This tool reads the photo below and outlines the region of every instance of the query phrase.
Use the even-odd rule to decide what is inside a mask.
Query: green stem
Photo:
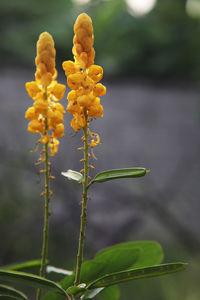
[[[49,162],[48,143],[45,143],[43,151],[44,151],[45,159],[44,163],[45,167],[45,206],[44,217],[43,236],[43,242],[42,247],[41,260],[40,275],[41,277],[45,277],[45,273],[47,257],[48,243],[49,223],[49,218],[50,212],[49,212],[50,192],[50,186],[49,177],[50,175]],[[37,290],[36,300],[40,300],[41,294],[41,288]],[[46,117],[45,119],[45,133],[47,133],[48,129],[48,121]]]
[[[74,285],[76,285],[80,284],[80,280],[81,268],[83,260],[83,252],[85,236],[86,222],[86,218],[87,202],[88,198],[87,194],[88,188],[88,119],[87,112],[85,109],[85,116],[86,124],[84,128],[84,177],[83,184],[82,203],[81,222],[80,228],[79,243],[78,250],[76,267],[75,280]]]

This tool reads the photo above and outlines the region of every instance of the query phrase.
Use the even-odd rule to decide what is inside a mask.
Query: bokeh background
[[[40,193],[43,188],[43,180],[35,163],[39,154],[28,152],[35,147],[36,135],[26,132],[27,122],[24,118],[24,111],[33,104],[24,87],[26,81],[34,80],[35,65],[34,60],[36,54],[35,47],[39,34],[46,30],[54,37],[57,53],[58,82],[65,83],[64,73],[61,68],[62,61],[72,59],[73,25],[78,14],[85,11],[92,17],[95,34],[96,63],[104,67],[104,78],[101,82],[107,86],[107,95],[101,99],[104,109],[104,118],[92,122],[92,130],[100,134],[102,144],[94,150],[98,160],[92,161],[96,169],[92,174],[106,169],[122,167],[146,167],[152,171],[143,178],[122,180],[98,184],[91,188],[88,212],[88,222],[85,258],[92,258],[99,249],[121,242],[139,240],[156,240],[162,244],[165,254],[165,262],[185,261],[190,263],[188,269],[182,273],[158,278],[135,281],[121,286],[121,300],[200,300],[199,278],[200,274],[200,202],[199,177],[200,171],[200,89],[200,0],[194,0],[81,0],[9,0],[0,2],[0,177],[0,265],[4,265],[40,257],[41,248],[43,215],[43,203]],[[70,116],[66,113],[65,120],[66,132],[61,141],[59,152],[52,160],[52,172],[56,177],[51,186],[54,194],[51,200],[51,211],[49,257],[51,264],[73,270],[77,245],[80,217],[80,200],[81,187],[61,176],[61,172],[68,169],[81,170],[80,161],[82,154],[75,149],[80,146],[81,132],[75,136],[70,126]],[[66,95],[62,103],[66,106]]]

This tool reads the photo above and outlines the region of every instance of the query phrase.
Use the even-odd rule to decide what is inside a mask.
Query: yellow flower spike
[[[54,134],[55,128],[64,121],[63,116],[65,112],[64,108],[61,104],[56,102],[62,99],[66,88],[64,85],[60,84],[55,80],[57,76],[57,72],[55,66],[55,58],[56,52],[54,47],[54,43],[53,39],[49,33],[45,32],[39,36],[37,44],[37,55],[35,61],[36,66],[36,70],[35,77],[36,81],[28,82],[26,84],[26,88],[29,95],[34,101],[33,107],[31,107],[26,111],[25,116],[26,119],[31,120],[28,125],[28,131],[35,133],[40,133],[41,135],[39,142],[44,145],[48,144],[50,142],[50,138],[53,138]],[[57,137],[62,137],[64,132],[64,125],[59,126],[60,130],[56,129],[56,133]],[[63,133],[61,135],[61,129]]]
[[[100,103],[100,98],[97,96],[104,96],[106,93],[106,88],[102,84],[98,83],[103,77],[103,67],[94,64],[95,52],[93,46],[94,39],[92,21],[90,17],[84,13],[77,17],[74,27],[74,35],[72,52],[74,56],[74,62],[68,61],[63,62],[63,68],[67,78],[67,82],[72,91],[68,92],[68,103],[67,108],[68,112],[74,116],[71,122],[72,127],[76,132],[85,126],[85,117],[83,118],[85,114],[89,117],[95,118],[103,116],[103,107]],[[89,118],[87,122],[89,123]]]

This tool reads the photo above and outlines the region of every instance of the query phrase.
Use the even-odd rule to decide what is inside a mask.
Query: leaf
[[[103,277],[96,280],[87,286],[87,289],[95,289],[97,288],[110,286],[124,282],[142,278],[146,278],[151,277],[164,275],[184,270],[187,266],[189,264],[185,263],[168,263],[170,264],[165,264],[156,266],[141,268],[125,271],[115,273],[104,276]]]
[[[137,268],[141,267],[157,265],[161,263],[163,259],[163,253],[162,248],[159,243],[152,241],[137,241],[135,242],[130,242],[117,244],[113,246],[103,249],[99,252],[96,254],[95,259],[100,258],[98,259],[103,258],[104,253],[108,253],[114,249],[119,252],[124,251],[124,249],[132,249],[132,251],[136,250],[136,248],[139,252],[139,255],[137,256],[137,260],[133,262],[130,266],[130,268]]]
[[[31,260],[33,261],[28,261],[16,264],[7,265],[0,268],[2,269],[7,270],[18,270],[30,268],[35,267],[39,267],[41,264],[41,260]],[[48,261],[45,262],[48,263]]]
[[[108,170],[97,174],[92,181],[93,182],[103,182],[116,179],[123,178],[134,178],[143,176],[147,173],[150,172],[143,168],[126,168],[122,169],[118,169]]]
[[[44,289],[44,288],[48,289],[55,290],[55,292],[59,293],[65,296],[66,296],[66,292],[62,288],[60,285],[54,282],[36,275],[14,271],[9,271],[0,269],[0,277],[2,280],[22,283],[26,285],[32,286],[36,288],[39,288]]]
[[[103,300],[118,300],[120,296],[120,292],[118,287],[117,285],[113,285],[108,287],[104,289],[102,289],[104,290],[100,292],[99,297]]]
[[[76,171],[70,170],[70,169],[66,172],[61,172],[61,173],[65,178],[66,176],[69,180],[73,180],[78,182],[82,181],[84,177],[83,176],[82,174]]]
[[[5,285],[0,285],[0,298],[5,297],[8,299],[10,299],[11,296],[13,299],[22,300],[28,300],[28,299],[25,294],[20,291],[17,290],[9,286]]]

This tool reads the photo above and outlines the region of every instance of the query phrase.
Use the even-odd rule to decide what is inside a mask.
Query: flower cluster
[[[42,136],[39,140],[42,144],[48,144],[52,157],[58,150],[59,140],[56,138],[61,138],[64,134],[63,115],[65,112],[64,108],[58,101],[62,99],[64,95],[65,90],[65,86],[59,83],[55,80],[57,76],[57,72],[55,68],[55,56],[56,52],[54,46],[54,42],[50,34],[46,32],[41,34],[37,43],[37,56],[35,60],[36,66],[36,70],[35,77],[36,81],[28,82],[26,84],[26,88],[30,97],[34,100],[33,106],[28,109],[25,114],[25,118],[29,120],[28,129],[29,132],[38,133]]]
[[[101,105],[99,96],[104,96],[106,92],[106,87],[99,83],[103,76],[103,68],[94,64],[95,52],[93,46],[94,37],[93,32],[92,19],[86,14],[84,13],[79,15],[74,26],[74,31],[75,35],[73,41],[73,49],[74,61],[67,61],[63,62],[63,68],[67,78],[67,82],[72,91],[68,92],[68,104],[67,109],[69,113],[73,115],[71,123],[72,128],[76,131],[86,126],[86,116],[91,118],[102,117],[103,115],[103,106]],[[97,134],[93,134],[91,143],[91,147],[95,146],[100,142]]]

